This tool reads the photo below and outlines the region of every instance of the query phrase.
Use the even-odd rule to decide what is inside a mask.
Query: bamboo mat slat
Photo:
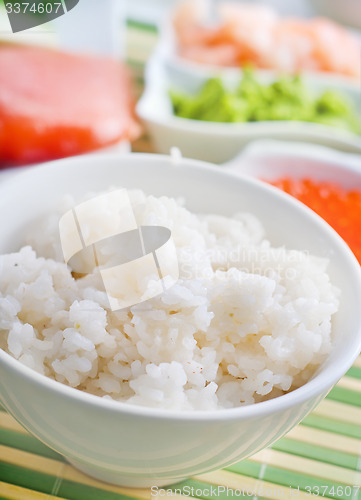
[[[258,499],[292,499],[305,500],[320,497],[348,500],[361,500],[361,431],[361,356],[320,405],[296,427],[271,447],[241,462],[222,470],[196,476],[174,487],[172,499],[181,500],[190,496],[204,500],[211,498],[225,500],[231,497]],[[32,436],[0,406],[0,500],[147,500],[164,498],[161,493],[152,497],[150,490],[122,488],[99,482],[79,472],[66,463],[62,457]],[[142,93],[144,64],[156,44],[157,37],[155,28],[129,22],[127,29],[128,64],[132,74],[136,97]],[[134,151],[152,152],[153,148],[148,137],[144,134],[133,146]]]
[[[361,373],[361,358],[359,356],[358,360],[357,358],[353,366],[355,369],[359,369],[360,371],[359,373]]]

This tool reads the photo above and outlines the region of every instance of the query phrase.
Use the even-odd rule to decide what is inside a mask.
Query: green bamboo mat
[[[177,499],[188,496],[201,499],[216,498],[224,499],[242,493],[241,497],[262,499],[297,498],[303,500],[317,496],[350,500],[361,500],[361,399],[361,356],[355,364],[319,406],[295,428],[271,447],[260,452],[250,458],[222,470],[196,476],[173,487]],[[132,498],[143,500],[152,498],[150,489],[133,489],[116,487],[90,478],[82,474],[66,463],[62,457],[33,437],[2,409],[0,413],[0,499],[23,500],[61,499],[76,500],[126,500]],[[212,485],[214,495],[209,495]]]
[[[222,500],[244,493],[241,497],[255,499],[296,499],[305,500],[318,497],[335,498],[346,500],[361,500],[361,385],[361,356],[355,364],[319,406],[295,428],[271,447],[248,459],[222,470],[196,476],[174,487],[174,496],[178,500],[189,496],[203,500],[218,498]],[[6,411],[0,410],[0,500],[52,500],[56,499],[79,500],[123,500],[134,499],[145,500],[153,498],[150,490],[129,489],[112,486],[89,478],[68,465],[63,458],[29,434]],[[143,88],[143,75],[144,63],[153,49],[158,37],[154,28],[128,21],[127,33],[128,63],[132,73],[136,96],[140,95]],[[145,135],[132,146],[134,151],[152,151],[152,145]]]

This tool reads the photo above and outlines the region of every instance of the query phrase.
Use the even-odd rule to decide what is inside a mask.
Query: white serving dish
[[[232,73],[238,73],[239,69],[235,67],[222,66],[215,64],[197,62],[179,56],[178,53],[176,36],[169,16],[165,16],[159,29],[160,37],[153,56],[157,59],[161,59],[165,60],[167,65],[171,67],[179,73],[192,74],[212,74],[221,72]],[[317,71],[302,71],[302,75],[306,74],[310,76],[314,79],[318,79],[336,86],[344,84],[355,88],[359,88],[359,81],[352,77],[336,73]],[[340,0],[312,0],[316,3],[319,2],[325,5],[332,4],[340,4]],[[361,31],[352,30],[352,34],[356,36],[361,40]],[[257,69],[258,73],[271,73],[273,71]],[[350,3],[359,2],[359,0],[345,0]]]
[[[250,142],[257,139],[275,139],[287,141],[301,141],[329,146],[342,151],[361,153],[361,136],[335,128],[313,123],[289,121],[278,121],[243,123],[238,124],[210,122],[186,119],[174,116],[170,99],[168,93],[170,89],[192,92],[196,91],[208,77],[219,75],[231,87],[240,77],[240,71],[233,69],[224,70],[220,73],[194,65],[190,68],[181,67],[165,57],[162,47],[150,59],[146,69],[144,93],[137,105],[136,112],[144,123],[158,152],[169,153],[171,147],[175,146],[179,148],[184,156],[219,163],[228,161],[235,156]],[[342,91],[354,105],[357,110],[359,106],[359,88],[342,77],[311,74],[304,76],[305,82],[317,92],[331,87]],[[270,82],[276,75],[272,72],[259,72],[260,78]]]
[[[341,152],[325,147],[301,143],[287,143],[279,141],[261,140],[252,143],[237,157],[222,166],[239,175],[246,175],[261,179],[272,181],[287,176],[295,179],[310,178],[316,181],[334,182],[346,189],[353,189],[361,191],[361,156]]]
[[[29,431],[81,470],[99,479],[123,485],[140,487],[173,483],[191,475],[227,466],[264,448],[285,434],[316,406],[351,365],[361,348],[361,318],[359,314],[361,299],[361,269],[347,246],[327,224],[300,203],[276,189],[249,177],[236,175],[202,162],[156,155],[132,154],[79,156],[32,168],[0,185],[0,253],[14,251],[22,244],[24,228],[39,217],[53,211],[60,197],[67,193],[79,197],[90,191],[101,190],[117,184],[127,188],[140,188],[155,195],[183,196],[191,211],[229,215],[242,210],[252,212],[262,220],[272,244],[301,249],[330,259],[329,272],[332,280],[341,290],[340,310],[334,315],[333,331],[335,342],[333,351],[311,379],[302,387],[278,398],[253,405],[213,412],[191,412],[175,413],[109,401],[68,387],[35,372],[0,350],[0,400],[9,412]]]
[[[293,17],[309,17],[316,14],[324,15],[333,19],[338,23],[342,23],[359,29],[353,29],[349,31],[361,40],[361,12],[359,0],[310,0],[311,6],[306,5],[298,14],[294,14],[298,10],[296,6],[286,6],[282,4],[282,0],[278,0],[273,7],[282,15],[286,15]],[[185,72],[195,72],[204,70],[208,72],[218,72],[224,70],[225,68],[229,71],[237,71],[236,67],[227,67],[214,64],[197,62],[178,56],[177,37],[173,27],[172,18],[172,12],[165,8],[159,27],[159,40],[156,49],[157,57],[161,57],[165,59],[172,65],[180,71]],[[317,71],[313,72],[307,71],[307,73],[316,77],[342,81],[355,87],[359,87],[359,81],[355,78],[340,74]]]

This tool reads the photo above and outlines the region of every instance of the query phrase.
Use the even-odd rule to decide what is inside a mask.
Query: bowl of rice
[[[29,169],[0,184],[0,402],[24,427],[82,471],[98,479],[129,487],[161,486],[225,466],[252,455],[281,437],[308,414],[348,369],[361,348],[361,270],[345,242],[318,216],[288,195],[256,179],[235,175],[200,161],[158,155],[134,154],[69,158]],[[104,200],[117,199],[125,193],[137,228],[165,228],[173,245],[165,251],[154,250],[162,274],[150,278],[141,300],[115,309],[112,305],[115,294],[106,287],[99,260],[92,267],[81,249],[76,261],[65,258],[61,227],[65,217],[78,216],[73,227],[84,250],[94,227],[111,227],[115,205]],[[134,270],[118,279],[124,296],[128,298],[144,285],[144,268]],[[119,249],[119,239],[110,252],[105,246],[100,251],[103,264],[110,268]],[[102,201],[81,220],[81,208],[96,199]],[[169,264],[171,254],[176,259],[177,276]],[[151,251],[143,241],[143,256]],[[159,279],[164,285],[161,290],[156,289]]]

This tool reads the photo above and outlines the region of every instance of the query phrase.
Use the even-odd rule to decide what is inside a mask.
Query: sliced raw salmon
[[[122,139],[131,139],[136,130],[133,114],[130,79],[126,68],[116,61],[102,58],[69,54],[49,49],[22,45],[2,44],[0,48],[0,165],[23,164],[37,162],[84,153],[115,143]]]

